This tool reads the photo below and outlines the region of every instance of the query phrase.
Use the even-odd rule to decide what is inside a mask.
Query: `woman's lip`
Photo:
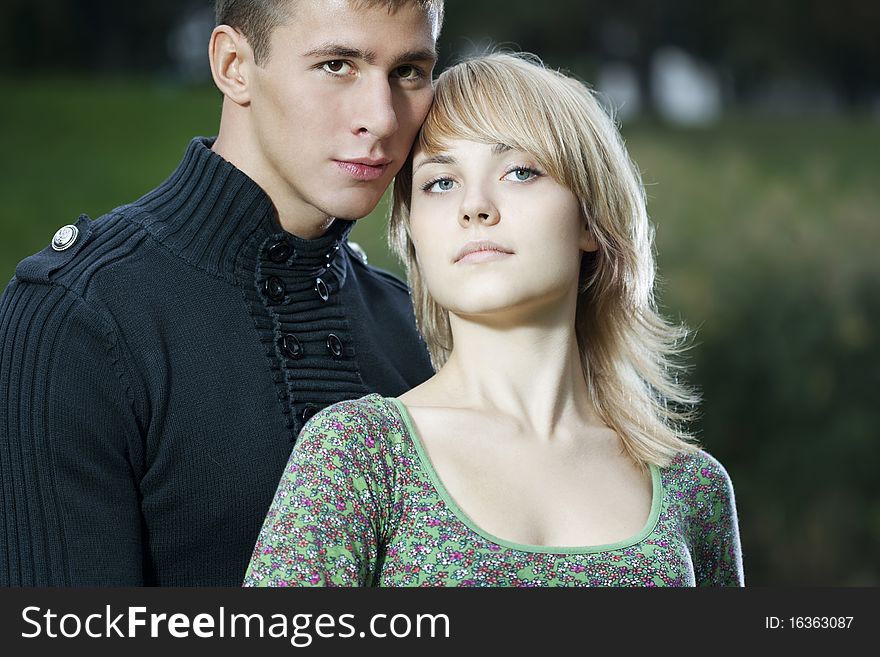
[[[371,181],[376,180],[382,177],[388,169],[389,163],[385,162],[377,164],[369,164],[364,162],[335,160],[336,165],[344,172],[353,178],[363,181]]]
[[[463,245],[454,258],[454,263],[465,262],[484,262],[501,258],[513,254],[511,249],[489,240],[474,240]]]
[[[482,250],[472,251],[461,257],[456,260],[456,264],[474,264],[487,262],[502,259],[512,255],[510,252],[493,249],[480,249]]]

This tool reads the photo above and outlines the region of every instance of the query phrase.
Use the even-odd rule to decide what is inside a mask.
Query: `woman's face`
[[[486,315],[511,311],[544,314],[550,304],[575,303],[582,252],[596,250],[596,244],[586,230],[576,196],[551,178],[530,154],[507,147],[462,140],[450,140],[443,152],[429,156],[417,149],[414,157],[410,228],[421,271],[431,296],[444,308],[458,315]]]

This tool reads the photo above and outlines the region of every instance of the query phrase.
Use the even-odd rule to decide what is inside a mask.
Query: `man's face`
[[[411,4],[390,15],[386,7],[354,9],[347,0],[313,0],[294,4],[290,23],[274,28],[268,60],[254,69],[249,86],[253,139],[247,162],[249,172],[268,192],[282,217],[307,225],[318,225],[329,217],[358,219],[370,213],[405,160],[433,99],[431,76],[436,60],[432,18],[425,10]]]

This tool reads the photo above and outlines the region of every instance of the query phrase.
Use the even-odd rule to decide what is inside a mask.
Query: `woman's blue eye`
[[[520,182],[525,182],[531,179],[537,175],[536,171],[529,168],[521,167],[512,170],[503,178],[507,180],[514,180]]]
[[[422,189],[427,192],[447,192],[452,190],[455,184],[452,179],[445,178],[432,181],[424,185]]]

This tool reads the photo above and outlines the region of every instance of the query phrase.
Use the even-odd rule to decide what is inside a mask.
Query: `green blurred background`
[[[623,134],[648,186],[650,212],[656,224],[662,308],[697,331],[690,357],[693,380],[705,400],[696,428],[702,445],[728,468],[737,496],[748,585],[880,585],[880,410],[876,397],[880,378],[880,259],[873,253],[880,242],[880,99],[877,39],[880,15],[874,3],[790,1],[746,7],[740,2],[552,2],[537,10],[532,2],[486,0],[466,6],[447,1],[448,19],[441,42],[442,64],[492,42],[539,52],[550,65],[569,69],[592,83],[604,79],[609,104],[620,108]],[[206,79],[203,59],[208,2],[113,3],[9,0],[0,10],[0,52],[7,64],[0,107],[0,142],[4,150],[0,172],[0,281],[9,280],[19,259],[46,246],[55,230],[85,212],[94,218],[150,190],[175,167],[191,136],[216,134],[220,97]],[[353,234],[375,265],[401,273],[383,241],[387,207],[383,203]],[[662,56],[671,53],[685,65],[664,69]]]

